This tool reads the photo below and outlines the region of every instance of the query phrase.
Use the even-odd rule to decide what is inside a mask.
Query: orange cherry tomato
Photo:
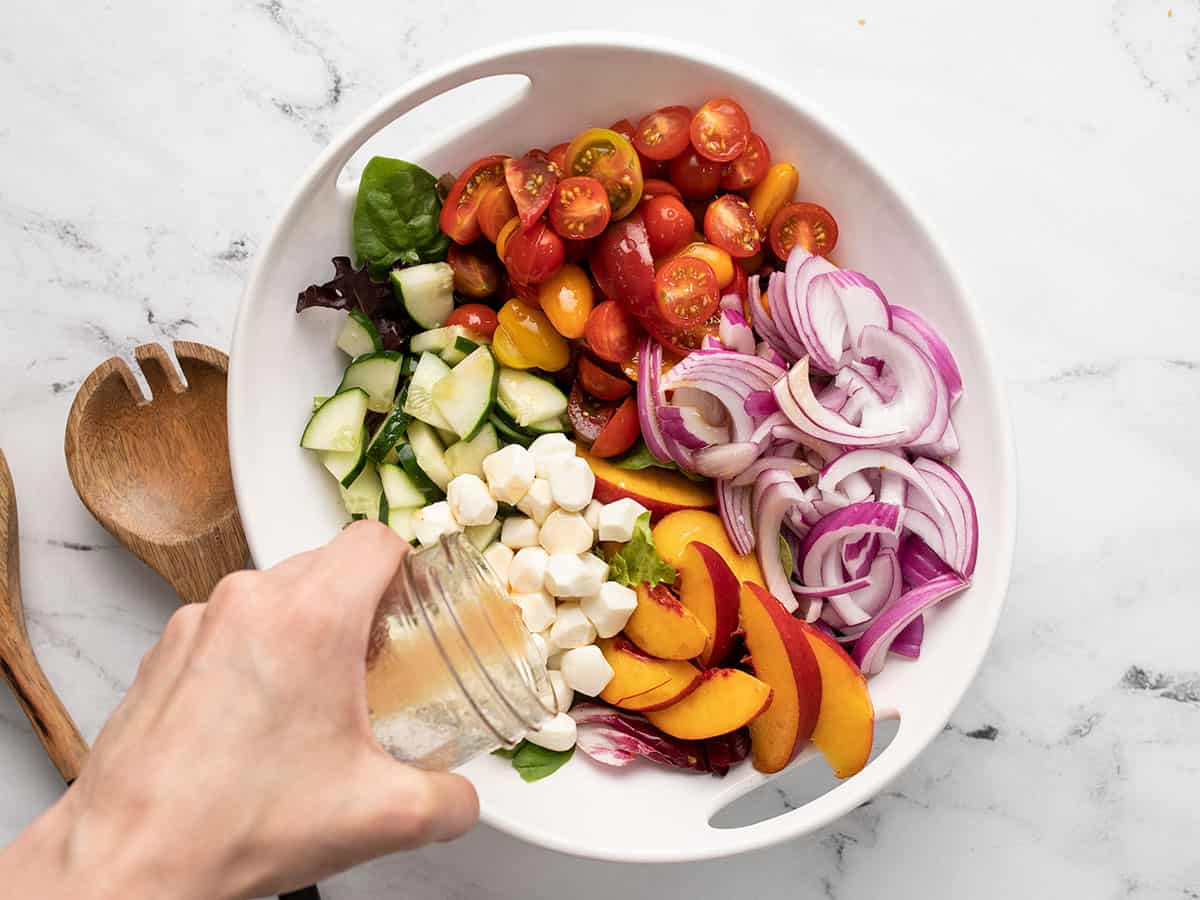
[[[559,235],[572,241],[583,240],[599,235],[609,223],[611,216],[609,199],[604,187],[598,180],[589,176],[574,176],[561,180],[549,207],[550,224]]]
[[[695,228],[695,218],[679,198],[669,195],[664,195],[654,198],[642,206],[642,213],[652,256],[658,258],[669,255],[681,249],[689,243]]]
[[[498,341],[501,331],[505,332],[504,340],[510,340],[519,356],[536,367],[549,371],[558,371],[566,366],[570,357],[570,350],[566,341],[556,330],[545,314],[539,309],[522,300],[512,298],[503,305],[498,314],[498,328],[493,342]]]
[[[659,268],[655,277],[655,296],[658,313],[667,325],[674,328],[686,328],[703,322],[709,318],[718,307],[720,295],[716,277],[711,266],[702,260],[692,257],[675,257]]]
[[[832,214],[823,207],[813,203],[791,203],[781,209],[770,223],[770,242],[772,250],[780,261],[785,261],[793,248],[798,245],[813,255],[826,256],[835,248],[838,238],[838,226]]]
[[[697,199],[710,197],[718,188],[721,177],[721,165],[699,155],[693,147],[689,146],[678,156],[671,160],[668,166],[669,179],[678,189],[683,197]]]
[[[732,191],[750,190],[764,179],[770,167],[770,153],[766,143],[758,134],[750,133],[746,148],[742,154],[725,166],[720,183],[721,188]]]
[[[479,227],[485,237],[493,243],[497,241],[500,231],[509,220],[517,216],[517,207],[506,185],[499,183],[490,185],[485,188],[479,201],[478,214]]]
[[[676,253],[676,257],[691,257],[702,259],[712,268],[717,279],[718,286],[722,291],[732,283],[734,276],[734,264],[732,258],[728,252],[714,245],[700,241],[695,241]]]
[[[529,229],[517,229],[507,238],[503,259],[512,281],[531,285],[540,284],[558,271],[564,262],[565,250],[562,239],[549,226],[545,221],[538,220]]]
[[[567,148],[565,172],[569,176],[589,175],[601,182],[608,196],[613,220],[622,219],[636,208],[642,192],[643,178],[639,159],[631,143],[618,132],[608,129],[588,129],[576,136]]]
[[[742,107],[734,100],[727,98],[717,98],[706,102],[694,116],[690,124],[690,139],[693,146],[701,156],[716,162],[728,162],[740,156],[746,148],[750,132],[749,118]]]
[[[791,200],[798,186],[798,172],[795,166],[785,161],[770,166],[764,179],[751,191],[749,202],[760,230],[760,238],[764,237],[775,216]]]
[[[550,203],[558,183],[558,176],[550,162],[546,159],[529,154],[519,159],[509,159],[505,161],[504,168],[507,187],[515,202],[523,228],[528,229],[538,220]]]
[[[468,303],[455,308],[447,319],[446,324],[460,326],[485,338],[492,338],[498,326],[498,317],[494,310],[482,304]]]
[[[504,261],[509,240],[514,232],[520,227],[520,218],[514,214],[502,227],[499,232],[495,241],[496,245],[497,256]]]
[[[497,155],[480,159],[467,168],[454,183],[443,204],[439,219],[441,230],[457,243],[466,245],[477,239],[481,233],[478,218],[479,205],[486,187],[503,182],[505,156]]]
[[[635,398],[629,396],[621,405],[604,426],[592,444],[591,452],[595,457],[604,458],[616,456],[630,449],[640,435],[637,403]]]
[[[659,109],[643,117],[639,122],[631,139],[639,153],[652,160],[667,161],[677,156],[687,148],[690,139],[689,133],[692,117],[691,111],[686,106],[667,106]]]
[[[625,397],[632,391],[633,385],[626,379],[608,372],[586,356],[581,356],[578,365],[578,379],[584,390],[594,398],[604,401],[615,401]]]
[[[595,355],[602,359],[613,363],[622,364],[633,357],[637,350],[639,338],[639,329],[633,317],[615,300],[608,300],[595,306],[588,318],[585,328],[585,339],[588,346]]]
[[[501,270],[491,248],[487,246],[486,254],[473,248],[465,248],[453,243],[447,253],[446,262],[452,267],[454,290],[470,298],[480,299],[493,295],[498,289],[501,282]]]
[[[594,297],[590,280],[582,268],[572,263],[566,263],[557,272],[538,286],[538,303],[559,334],[571,340],[584,336],[586,324],[593,307]]]
[[[704,233],[708,241],[726,251],[735,258],[750,257],[759,252],[761,245],[758,226],[752,210],[748,202],[736,194],[725,194],[709,204],[704,217]]]

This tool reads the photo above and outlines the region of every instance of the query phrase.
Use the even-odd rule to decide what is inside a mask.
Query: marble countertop
[[[979,302],[1013,404],[1022,482],[1020,538],[1009,602],[987,663],[946,731],[886,794],[812,838],[733,860],[684,866],[628,867],[557,857],[482,827],[462,842],[378,862],[325,884],[327,898],[729,897],[1200,897],[1200,860],[1193,831],[1200,788],[1199,559],[1200,445],[1200,252],[1200,4],[1195,0],[1025,0],[988,6],[939,0],[788,3],[742,0],[737,51],[834,111],[863,145],[876,148],[942,234]],[[432,3],[217,0],[174,3],[78,1],[68,15],[59,4],[12,0],[0,9],[0,437],[18,486],[25,604],[36,650],[87,738],[94,737],[174,606],[174,595],[95,524],[73,495],[61,452],[65,414],[78,381],[101,360],[149,339],[192,338],[225,346],[247,267],[292,185],[322,145],[384,91],[450,55],[530,32],[595,26],[595,5],[527,0]],[[15,701],[0,689],[0,844],[8,841],[62,790]],[[639,3],[636,22],[602,21],[710,44],[717,14],[697,13],[698,3]]]

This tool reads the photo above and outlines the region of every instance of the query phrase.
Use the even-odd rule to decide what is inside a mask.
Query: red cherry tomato
[[[455,308],[448,318],[445,324],[461,326],[471,332],[490,339],[498,326],[497,313],[492,309],[482,304],[470,303]]]
[[[604,458],[616,456],[630,449],[640,435],[637,403],[635,398],[629,397],[621,405],[600,432],[592,444],[591,452],[595,457]]]
[[[494,184],[503,184],[505,156],[497,155],[477,160],[462,173],[451,188],[442,207],[439,219],[441,230],[457,243],[465,245],[477,239],[481,233],[478,218],[478,208],[485,189]]]
[[[637,349],[639,337],[637,324],[617,301],[609,300],[596,305],[590,314],[585,327],[585,341],[593,353],[600,358],[609,362],[620,364],[632,358]]]
[[[727,98],[718,98],[706,102],[692,119],[690,126],[690,140],[697,152],[705,158],[718,162],[728,162],[737,158],[746,148],[750,131],[749,119],[743,108],[734,100]]]
[[[452,243],[448,251],[446,260],[453,270],[453,278],[454,290],[468,297],[479,299],[491,296],[499,289],[502,276],[501,269],[490,246],[467,248]]]
[[[560,177],[566,176],[566,154],[569,143],[563,142],[552,147],[547,153],[547,160],[557,167]]]
[[[798,245],[814,255],[825,256],[833,250],[838,240],[838,226],[832,214],[823,207],[813,203],[790,203],[781,209],[770,223],[770,245],[778,260],[785,261],[793,248]]]
[[[764,178],[770,167],[770,151],[764,140],[758,134],[750,133],[745,151],[739,156],[724,167],[720,187],[726,190],[735,191],[749,190],[759,184]]]
[[[589,176],[576,176],[561,180],[549,207],[549,217],[551,225],[558,234],[572,241],[588,239],[599,235],[610,222],[611,210],[607,193],[603,185],[596,179]]]
[[[652,256],[658,258],[669,255],[682,248],[691,241],[695,228],[695,219],[683,202],[674,196],[664,195],[655,198],[643,205],[642,210]]]
[[[554,174],[559,178],[563,177],[563,173],[561,168],[550,155],[548,152],[539,148],[535,148],[528,151],[526,155],[549,163],[552,169],[554,169]]]
[[[504,262],[513,281],[527,285],[539,284],[557,272],[564,262],[565,253],[562,239],[543,221],[537,221],[528,230],[517,229],[509,238],[506,245]]]
[[[641,119],[631,139],[639,153],[650,159],[664,161],[672,159],[684,151],[689,144],[689,132],[692,115],[690,110],[684,106],[667,106],[648,114]]]
[[[517,207],[506,185],[502,183],[486,186],[480,199],[478,209],[478,224],[484,236],[494,244],[505,224],[511,219],[517,216]]]
[[[632,122],[627,118],[622,118],[609,126],[609,130],[615,131],[620,134],[632,143],[634,137],[634,127]]]
[[[579,262],[586,261],[590,255],[594,245],[595,239],[572,239],[565,241],[565,247],[566,259],[571,262]]]
[[[585,391],[596,399],[606,401],[614,401],[624,398],[632,391],[632,384],[626,379],[620,376],[614,375],[606,371],[586,356],[581,356],[578,365],[578,378]]]
[[[507,159],[504,166],[506,184],[515,202],[522,226],[526,230],[539,219],[550,203],[558,183],[558,176],[548,160],[529,155],[516,159]]]
[[[734,274],[732,282],[722,290],[722,295],[732,293],[738,295],[744,302],[748,297],[748,274],[745,268],[740,264],[733,267]]]
[[[590,258],[591,270],[602,293],[607,297],[620,301],[628,312],[639,317],[650,313],[654,305],[654,265],[644,220],[640,213],[636,212],[626,218],[613,223],[600,235]]]
[[[651,336],[668,350],[681,357],[699,349],[705,335],[717,335],[719,331],[719,316],[715,314],[705,322],[685,328],[672,328],[660,319],[647,320],[643,323]]]
[[[568,400],[567,415],[575,434],[576,438],[590,444],[596,440],[617,411],[615,405],[597,403],[585,394],[577,380],[569,393]]]
[[[761,247],[758,226],[751,208],[746,200],[735,194],[726,194],[713,201],[708,207],[704,217],[704,233],[708,241],[725,250],[736,259],[754,256]]]
[[[644,180],[642,201],[643,205],[649,200],[661,195],[668,195],[673,196],[682,200],[683,196],[677,187],[668,181],[654,178]]]
[[[655,281],[657,310],[663,321],[671,327],[686,328],[703,322],[709,318],[719,305],[720,293],[716,276],[711,266],[702,260],[692,257],[676,257],[663,264],[657,273]]]
[[[678,156],[671,160],[668,166],[669,179],[679,190],[684,198],[707,198],[717,191],[721,177],[721,164],[706,159],[698,154],[694,148],[688,147]]]

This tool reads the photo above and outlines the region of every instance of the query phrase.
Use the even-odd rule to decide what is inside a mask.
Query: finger
[[[363,845],[374,856],[416,848],[432,842],[446,842],[460,837],[477,823],[479,816],[479,801],[474,786],[465,778],[454,773],[424,771],[399,763],[383,754],[374,754],[376,762],[365,768],[366,786],[371,805],[358,825]]]
[[[370,625],[381,596],[396,574],[409,545],[389,528],[378,522],[363,520],[351,524],[326,546],[317,552],[319,556],[311,570],[316,603],[346,610],[348,622],[354,623],[357,635],[365,642]]]

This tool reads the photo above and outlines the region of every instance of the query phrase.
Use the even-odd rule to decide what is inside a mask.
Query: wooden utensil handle
[[[67,710],[57,696],[33,654],[10,646],[0,657],[0,671],[8,682],[52,761],[64,780],[69,784],[77,778],[87,755],[88,747]]]

